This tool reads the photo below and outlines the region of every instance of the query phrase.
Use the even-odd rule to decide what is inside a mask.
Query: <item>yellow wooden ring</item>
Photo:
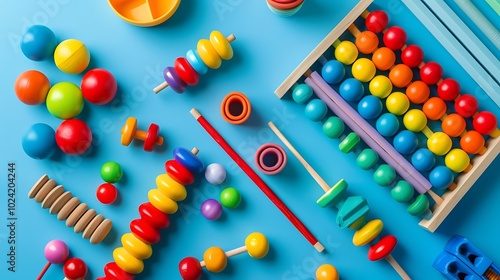
[[[172,214],[178,211],[178,206],[176,202],[165,195],[158,189],[151,189],[148,193],[148,198],[151,204],[156,208],[166,214]]]
[[[231,59],[233,56],[233,50],[228,40],[227,39],[221,32],[217,31],[212,31],[210,35],[210,41],[212,45],[215,49],[218,54],[222,59],[227,60]]]
[[[211,271],[212,272],[218,273],[224,270],[227,264],[227,258],[224,251],[219,247],[209,247],[204,253],[203,257],[207,270]]]
[[[128,273],[133,274],[133,275],[141,273],[143,271],[144,267],[143,261],[138,259],[134,257],[126,250],[122,247],[118,247],[120,248],[116,248],[113,252],[113,257],[115,262],[120,268]]]
[[[383,228],[383,223],[381,220],[377,219],[369,222],[360,229],[356,231],[353,237],[352,243],[356,246],[362,246],[367,244],[372,241],[379,235]]]
[[[185,186],[184,186],[173,179],[172,178],[172,177],[167,174],[161,174],[157,176],[156,180],[156,184],[159,190],[166,196],[171,199],[175,201],[181,201],[185,199],[187,195],[187,192]]]
[[[205,39],[202,39],[198,41],[197,48],[198,53],[203,62],[209,67],[213,69],[215,69],[219,68],[222,62],[221,58],[215,49],[212,45],[209,40]]]
[[[135,134],[137,126],[137,122],[136,118],[132,117],[129,117],[126,121],[124,125],[121,130],[122,137],[121,138],[121,144],[127,146],[131,143],[135,136]]]
[[[150,245],[143,242],[134,235],[135,234],[129,233],[127,233],[122,236],[121,240],[122,244],[126,251],[127,251],[134,257],[140,260],[147,259],[152,256],[152,248]]]

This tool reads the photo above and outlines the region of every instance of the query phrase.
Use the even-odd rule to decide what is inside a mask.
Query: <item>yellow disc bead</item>
[[[227,39],[221,32],[217,31],[212,31],[210,35],[210,41],[212,45],[218,54],[222,59],[227,60],[231,59],[233,56],[233,50],[231,46],[229,41]]]
[[[470,159],[467,153],[461,149],[453,149],[446,155],[445,160],[445,164],[448,168],[457,173],[463,172],[469,165],[470,163]]]
[[[141,273],[143,271],[144,267],[143,261],[134,257],[122,247],[118,247],[120,248],[116,248],[113,252],[113,258],[115,262],[120,268],[126,272],[134,275],[137,274]]]
[[[371,94],[379,98],[386,98],[392,91],[393,87],[391,82],[388,77],[381,75],[377,75],[379,76],[376,76],[370,81],[369,86],[369,90]]]
[[[427,146],[430,151],[436,155],[441,156],[442,156],[449,152],[452,146],[452,141],[450,137],[446,134],[442,132],[436,132],[428,139],[427,144]]]
[[[143,242],[134,235],[135,234],[129,233],[127,233],[122,236],[121,241],[124,248],[134,257],[141,260],[144,259],[148,259],[152,254],[152,248],[150,245]]]
[[[178,206],[176,202],[165,195],[158,189],[151,189],[148,193],[148,198],[151,204],[156,208],[166,214],[172,214],[178,211]]]
[[[221,58],[215,49],[212,45],[209,40],[205,39],[202,39],[198,41],[197,48],[198,53],[203,62],[210,68],[215,69],[219,68],[222,62]]]
[[[185,199],[187,195],[186,187],[176,181],[170,176],[167,174],[161,174],[156,177],[156,184],[158,189],[166,196],[175,201],[181,201]]]
[[[350,65],[357,59],[358,55],[358,50],[354,43],[353,43],[349,41],[342,41],[335,49],[334,53],[336,59],[345,65]]]
[[[389,112],[395,115],[402,115],[408,111],[410,104],[409,100],[405,94],[401,92],[394,92],[388,96],[386,100],[386,107]]]
[[[219,247],[209,247],[205,252],[203,256],[203,259],[205,263],[206,268],[211,272],[219,273],[220,272],[224,270],[227,264],[227,258],[224,251]]]
[[[383,223],[381,220],[377,219],[371,221],[366,224],[360,229],[356,231],[353,237],[352,243],[356,246],[363,246],[367,244],[372,241],[379,235],[383,228]]]
[[[376,68],[372,61],[369,59],[365,58],[361,58],[357,60],[356,60],[352,66],[352,74],[354,78],[362,82],[369,82],[375,76],[376,72]]]
[[[245,245],[248,251],[248,254],[253,258],[259,259],[264,257],[267,255],[269,248],[269,244],[267,239],[265,235],[259,232],[255,232],[250,234],[249,234],[245,240]]]
[[[403,122],[405,127],[409,130],[415,132],[419,132],[423,130],[426,127],[427,123],[427,118],[423,112],[423,111],[416,109],[412,109],[407,112],[403,118]]]
[[[316,273],[316,280],[339,280],[339,275],[337,270],[333,265],[329,264],[322,264],[317,268]]]

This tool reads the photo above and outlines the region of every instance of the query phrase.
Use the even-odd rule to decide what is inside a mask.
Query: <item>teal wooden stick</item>
[[[500,50],[500,31],[494,26],[491,23],[477,8],[470,0],[453,0],[460,8],[478,27],[496,47]]]

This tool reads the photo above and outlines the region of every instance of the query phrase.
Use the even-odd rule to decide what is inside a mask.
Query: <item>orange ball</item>
[[[14,88],[17,96],[20,101],[28,105],[37,105],[45,102],[46,97],[50,88],[50,83],[48,78],[42,73],[38,71],[34,70],[28,70],[19,75],[15,82]]]
[[[355,43],[359,51],[360,52],[364,54],[369,54],[375,51],[378,46],[379,42],[379,39],[376,34],[371,31],[364,31],[360,33],[356,39]]]
[[[433,120],[438,120],[443,117],[446,112],[447,108],[446,103],[440,98],[436,97],[432,97],[424,103],[422,109],[428,119]]]
[[[402,88],[406,87],[412,80],[413,78],[413,73],[411,69],[407,65],[403,64],[397,64],[389,73],[389,78],[395,87]]]
[[[382,71],[386,71],[388,70],[395,64],[396,58],[394,51],[386,47],[382,47],[378,49],[373,53],[372,60],[377,69],[381,70]]]
[[[466,152],[470,154],[483,154],[479,152],[484,149],[483,148],[485,144],[485,140],[482,135],[478,132],[474,130],[470,130],[461,138],[460,143],[461,148]]]
[[[412,103],[416,104],[420,104],[425,102],[428,98],[430,94],[430,89],[428,85],[421,81],[415,81],[408,86],[406,90],[406,94],[408,98]]]
[[[464,118],[458,114],[453,113],[449,115],[443,120],[442,124],[442,128],[443,132],[444,132],[451,137],[457,137],[461,135],[464,131],[466,127],[466,122]]]

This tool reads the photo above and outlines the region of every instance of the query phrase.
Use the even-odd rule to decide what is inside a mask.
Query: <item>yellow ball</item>
[[[113,258],[116,264],[123,270],[133,275],[141,273],[143,271],[144,267],[143,261],[138,259],[134,257],[127,251],[122,247],[118,247],[120,248],[116,248],[113,252]]]
[[[467,153],[461,149],[460,149],[454,148],[456,149],[453,149],[446,155],[445,160],[445,164],[448,168],[457,173],[463,172],[469,165],[470,163],[470,159]]]
[[[203,259],[205,263],[206,268],[211,272],[219,273],[220,272],[224,270],[227,264],[227,258],[224,251],[219,247],[209,247],[205,252],[203,256]]]
[[[78,74],[84,71],[88,67],[90,60],[90,55],[88,50],[86,46],[81,41],[74,39],[69,39],[60,43],[56,48],[54,52],[54,60],[57,67],[62,71],[69,74]]]
[[[121,241],[124,248],[134,257],[140,260],[144,259],[148,259],[152,254],[152,249],[151,245],[144,243],[133,234],[131,233],[127,233],[122,236]]]
[[[353,237],[352,243],[356,246],[363,246],[367,244],[372,241],[379,235],[383,228],[383,223],[381,220],[377,219],[371,221],[366,224],[360,229],[356,231]]]
[[[233,50],[231,46],[229,41],[227,39],[221,32],[217,31],[212,31],[210,35],[210,41],[212,45],[218,54],[222,59],[227,60],[231,59],[233,56]]]
[[[316,273],[316,280],[339,280],[339,275],[337,270],[333,265],[329,264],[323,264],[317,268]]]
[[[403,115],[409,108],[410,104],[409,100],[405,94],[401,92],[394,92],[388,96],[386,100],[386,104],[387,110],[391,113],[395,115]]]
[[[151,189],[148,193],[148,198],[151,204],[156,208],[166,214],[172,214],[177,212],[178,208],[177,202],[169,198],[165,195],[158,189]]]
[[[171,199],[175,201],[181,201],[185,199],[187,195],[186,187],[176,181],[167,174],[162,174],[157,176],[156,181],[157,188],[166,196]]]
[[[352,74],[354,78],[362,82],[368,82],[375,76],[376,72],[376,68],[372,61],[369,59],[365,58],[361,58],[357,60],[356,60],[352,66]]]
[[[446,134],[442,132],[436,132],[428,139],[427,144],[427,146],[430,151],[436,155],[441,156],[442,156],[449,152],[452,146],[452,141],[450,137]]]
[[[255,232],[250,234],[249,234],[245,240],[245,246],[247,247],[248,253],[252,258],[260,259],[266,256],[268,252],[269,248],[269,244],[267,239],[265,235],[259,232]]]
[[[409,130],[415,132],[419,132],[423,130],[426,127],[427,123],[427,119],[425,115],[421,110],[415,109],[410,109],[405,115],[403,119],[404,126]]]
[[[393,87],[391,82],[389,78],[385,76],[381,75],[378,75],[371,80],[369,84],[369,89],[371,94],[379,98],[386,98],[392,91]]]
[[[345,65],[349,65],[351,64],[357,59],[358,55],[358,50],[354,43],[353,43],[349,41],[342,41],[335,49],[334,53],[336,59]]]
[[[212,45],[209,40],[205,39],[202,39],[198,41],[197,48],[198,53],[202,61],[210,68],[215,69],[219,68],[222,62],[221,58],[214,47]]]

